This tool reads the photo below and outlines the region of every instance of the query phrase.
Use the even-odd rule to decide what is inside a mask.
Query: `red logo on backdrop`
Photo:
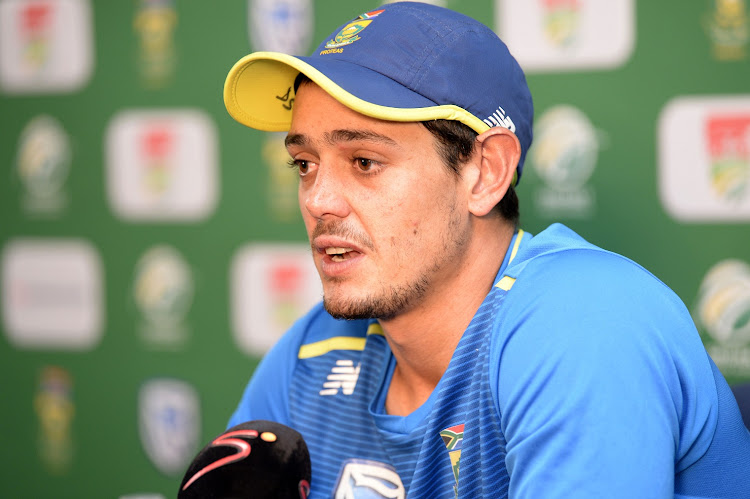
[[[300,286],[303,273],[299,265],[295,263],[282,263],[271,268],[271,287],[274,292],[282,294],[287,294],[296,292]]]
[[[154,125],[146,128],[141,137],[141,142],[140,146],[143,159],[143,181],[147,190],[155,194],[161,194],[166,190],[169,184],[170,177],[171,163],[170,159],[173,154],[175,146],[175,139],[173,129],[166,125]]]
[[[707,118],[705,128],[710,166],[710,172],[711,182],[714,192],[723,199],[730,200],[737,200],[744,197],[750,177],[750,114],[731,114],[729,115],[714,115]]]
[[[270,289],[272,294],[272,305],[273,303],[272,315],[276,323],[280,327],[286,327],[293,322],[300,312],[299,307],[299,299],[298,295],[303,283],[304,273],[298,262],[284,261],[283,262],[273,263],[269,270]]]
[[[544,14],[543,19],[545,36],[556,46],[565,46],[573,43],[579,30],[581,6],[579,0],[542,0],[541,4]]]
[[[45,31],[49,27],[52,7],[49,3],[40,3],[38,4],[32,4],[24,8],[21,13],[23,20],[22,24],[24,31],[31,35]]]
[[[32,3],[21,10],[20,14],[21,18],[20,22],[25,39],[24,60],[31,66],[38,69],[49,59],[49,39],[53,13],[52,5],[48,3]]]

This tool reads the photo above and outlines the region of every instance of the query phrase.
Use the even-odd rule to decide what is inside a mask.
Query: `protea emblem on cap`
[[[342,28],[335,36],[333,39],[328,41],[325,46],[327,48],[336,48],[348,45],[360,39],[359,33],[367,27],[372,21],[376,17],[385,10],[379,10],[362,14]]]

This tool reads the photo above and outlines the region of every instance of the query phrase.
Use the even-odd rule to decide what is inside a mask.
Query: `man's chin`
[[[358,301],[350,300],[340,300],[330,299],[324,296],[323,305],[327,312],[333,317],[337,319],[351,320],[368,319],[387,319],[395,316],[395,307],[391,304],[380,303],[372,300],[362,300]]]
[[[329,300],[324,297],[323,304],[326,311],[333,317],[337,319],[352,320],[377,318],[377,316],[373,315],[373,311],[359,305],[356,305],[352,303],[342,303],[336,300]]]

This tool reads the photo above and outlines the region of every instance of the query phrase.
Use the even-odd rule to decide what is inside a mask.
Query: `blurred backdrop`
[[[296,203],[296,176],[286,165],[282,134],[255,132],[234,122],[223,109],[222,86],[231,64],[252,50],[273,50],[305,55],[342,23],[380,5],[379,1],[245,0],[0,0],[0,268],[2,301],[0,331],[0,497],[174,497],[183,472],[197,450],[222,431],[260,357],[290,323],[321,296]],[[638,261],[677,292],[691,311],[709,352],[732,384],[750,380],[750,10],[747,0],[639,1],[631,0],[445,0],[439,3],[481,20],[500,33],[527,72],[535,103],[535,138],[519,188],[523,229],[536,233],[557,220],[570,226],[593,242]]]

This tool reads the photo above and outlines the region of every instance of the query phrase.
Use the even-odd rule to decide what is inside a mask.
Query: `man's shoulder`
[[[572,230],[561,224],[554,224],[533,237],[527,244],[523,245],[516,258],[504,273],[514,278],[533,279],[537,286],[543,282],[559,285],[563,287],[574,286],[578,284],[591,285],[598,283],[614,286],[639,286],[654,287],[670,293],[670,289],[648,270],[628,257],[592,244]]]

